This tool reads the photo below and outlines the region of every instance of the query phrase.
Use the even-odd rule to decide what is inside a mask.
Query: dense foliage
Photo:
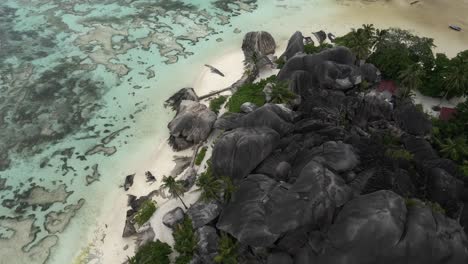
[[[248,102],[254,103],[255,105],[260,106],[264,105],[266,103],[265,98],[265,94],[264,96],[263,90],[266,84],[270,82],[274,82],[276,80],[276,76],[273,76],[266,79],[264,79],[256,83],[249,83],[242,86],[232,95],[227,104],[228,111],[237,113],[240,112],[240,107],[243,103]]]
[[[175,261],[176,264],[185,264],[190,262],[196,249],[197,245],[197,238],[195,232],[193,228],[191,219],[189,217],[185,217],[183,222],[177,225],[175,231],[173,232],[174,242],[174,248],[179,254]]]
[[[222,105],[226,102],[227,98],[226,96],[220,96],[211,100],[209,106],[210,110],[211,110],[217,114],[219,113],[219,109],[220,110]]]
[[[214,259],[216,263],[229,264],[236,264],[238,263],[237,259],[238,255],[237,250],[238,246],[235,240],[225,233],[222,233],[221,236],[219,244],[218,254]]]
[[[138,251],[135,256],[129,259],[128,264],[151,264],[155,263],[162,264],[170,264],[169,256],[172,252],[171,246],[158,240],[149,242],[138,249]]]
[[[288,104],[293,100],[297,97],[296,96],[293,92],[289,90],[288,83],[286,82],[278,82],[273,85],[272,89],[271,98],[271,103],[278,104]]]
[[[141,226],[149,220],[156,210],[157,208],[155,202],[154,202],[151,200],[146,200],[141,206],[134,218],[136,223],[140,226]]]
[[[224,201],[226,202],[230,200],[231,196],[235,189],[234,185],[229,177],[222,177],[216,178],[213,174],[210,161],[207,162],[208,166],[207,168],[197,179],[196,184],[199,191],[201,191],[200,199],[206,202],[214,200],[220,201]]]
[[[468,133],[465,132],[468,131],[468,102],[460,103],[456,108],[457,112],[453,118],[449,121],[445,121],[437,119],[433,119],[433,128],[432,141],[438,150],[441,156],[449,158],[455,161],[460,166],[460,170],[468,177]]]
[[[205,157],[206,153],[206,152],[208,148],[206,146],[202,148],[201,148],[196,157],[195,161],[195,165],[200,166],[203,161]]]

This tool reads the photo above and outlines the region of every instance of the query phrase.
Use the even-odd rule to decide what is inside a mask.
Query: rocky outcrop
[[[397,104],[395,112],[394,111],[395,119],[398,123],[399,127],[406,132],[412,135],[421,136],[427,135],[431,132],[432,128],[431,122],[425,115],[425,114],[416,108],[415,105],[410,102],[402,102]]]
[[[340,260],[346,259],[348,263],[465,263],[468,259],[468,252],[465,245],[466,237],[457,222],[435,212],[419,203],[407,207],[403,198],[389,191],[380,191],[356,198],[345,205],[328,232],[325,244],[320,253],[307,263],[340,263]],[[427,249],[432,249],[431,254],[427,254]]]
[[[304,38],[301,32],[300,31],[296,31],[291,37],[288,42],[288,44],[286,50],[281,56],[280,58],[282,58],[285,62],[293,57],[298,53],[300,53],[304,52]]]
[[[149,222],[146,223],[138,229],[137,234],[136,244],[136,248],[138,248],[144,245],[149,242],[154,241],[155,235],[155,233]]]
[[[183,100],[196,101],[198,101],[198,97],[195,92],[193,88],[182,88],[168,99],[168,100],[165,101],[165,107],[169,107],[168,106],[172,108],[172,110],[177,111],[180,105]]]
[[[214,112],[210,110],[203,104],[194,101],[184,100],[179,105],[177,114],[173,120],[168,125],[170,132],[169,144],[176,150],[181,150],[186,149],[205,140],[209,135],[216,120],[217,116]]]
[[[199,201],[198,203],[192,204],[186,213],[190,218],[192,220],[192,224],[195,229],[199,228],[208,224],[218,217],[221,211],[221,205],[217,202],[213,201],[208,203],[206,203]]]
[[[258,108],[255,104],[248,102],[244,103],[240,106],[240,108],[241,112],[245,113],[249,113],[252,112]]]
[[[215,124],[215,128],[226,130],[230,130],[234,128],[243,127],[267,127],[273,129],[281,135],[291,132],[293,128],[292,121],[294,117],[292,111],[283,107],[277,105],[271,104],[267,104],[245,115],[229,115],[222,117],[217,120]]]
[[[196,235],[198,239],[197,244],[198,253],[201,258],[205,264],[209,264],[214,263],[214,259],[218,254],[219,243],[219,239],[215,228],[210,226],[203,226],[196,230]]]
[[[265,56],[270,54],[274,54],[276,48],[276,44],[274,39],[270,33],[263,31],[259,31],[257,32],[250,32],[245,35],[242,45],[242,49],[246,58],[250,57],[254,54],[261,56]]]
[[[170,228],[173,228],[178,224],[183,222],[185,214],[181,207],[176,207],[176,208],[168,212],[163,216],[162,221],[164,225]]]
[[[222,137],[218,141],[214,148],[211,160],[213,170],[216,175],[232,177],[231,178],[236,181],[242,180],[246,176],[264,159],[273,151],[277,144],[280,137],[278,133],[272,129],[264,127],[259,127],[257,128],[238,128],[224,133]]]

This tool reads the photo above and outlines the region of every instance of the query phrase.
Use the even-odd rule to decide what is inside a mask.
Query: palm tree
[[[446,99],[448,95],[464,95],[468,94],[468,62],[464,60],[461,56],[456,56],[451,62],[451,66],[448,67],[445,73],[445,77],[444,82],[445,93],[442,99]]]
[[[181,197],[184,193],[184,189],[183,185],[181,181],[176,181],[174,177],[170,176],[164,176],[162,180],[162,184],[161,187],[168,190],[172,197],[177,197],[182,203],[186,210],[188,208],[184,202]]]
[[[219,200],[220,198],[220,193],[222,190],[222,183],[220,180],[213,177],[209,166],[207,170],[199,176],[196,182],[196,185],[200,188],[196,189],[202,192],[200,197],[203,201],[207,202],[213,200]]]
[[[455,161],[460,161],[464,160],[465,157],[468,157],[468,146],[466,140],[467,139],[463,137],[459,137],[454,140],[450,139],[451,138],[446,139],[445,143],[441,144],[441,152],[444,157],[449,158]]]
[[[232,264],[238,264],[237,259],[238,255],[237,250],[238,250],[238,246],[237,242],[232,239],[229,235],[223,232],[220,239],[218,249],[218,254],[214,259],[215,263]]]
[[[415,90],[422,86],[425,73],[423,69],[420,64],[416,63],[414,63],[406,68],[405,70],[400,71],[398,78],[401,83],[405,88],[405,93],[404,91],[403,97],[407,98],[410,92],[410,91]]]

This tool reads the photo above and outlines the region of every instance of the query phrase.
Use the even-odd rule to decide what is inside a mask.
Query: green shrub
[[[220,96],[211,100],[209,106],[210,110],[211,110],[217,114],[219,113],[219,109],[220,110],[222,105],[226,102],[227,98],[226,96]]]
[[[214,200],[220,200],[221,195],[223,187],[221,181],[213,176],[211,165],[211,162],[207,161],[208,168],[197,178],[196,183],[199,191],[201,191],[200,200],[207,202]]]
[[[240,87],[237,92],[232,95],[229,100],[227,104],[228,111],[236,113],[240,112],[240,106],[244,103],[249,102],[253,103],[259,107],[265,104],[265,96],[263,92],[264,87],[267,83],[276,81],[276,76],[272,76],[262,80],[256,83],[252,83],[246,84]]]
[[[415,106],[418,111],[422,113],[426,113],[424,111],[423,105],[421,104],[416,104]]]
[[[394,159],[401,159],[409,161],[413,160],[413,153],[412,155],[409,151],[399,148],[401,149],[387,149],[386,154],[386,156],[391,158]]]
[[[413,207],[419,205],[423,204],[422,203],[419,199],[411,198],[405,198],[405,203],[407,208]]]
[[[172,252],[171,246],[158,240],[149,242],[138,249],[138,251],[135,256],[129,259],[129,264],[142,264],[146,263],[151,264],[151,263],[166,264],[170,264],[169,256]]]
[[[141,226],[149,220],[156,210],[156,203],[151,200],[146,200],[141,206],[134,218],[136,222],[139,226]]]
[[[236,264],[238,263],[237,259],[238,255],[237,250],[238,246],[236,242],[227,234],[226,233],[222,233],[220,239],[218,251],[218,255],[214,258],[215,263],[230,264]]]
[[[276,61],[277,67],[277,69],[281,69],[285,64],[287,62],[283,59],[285,58],[280,57],[282,58],[277,59]]]
[[[175,260],[177,264],[185,264],[190,262],[197,247],[197,239],[193,228],[191,219],[189,217],[185,217],[184,221],[180,224],[177,225],[175,230],[173,234],[174,240],[174,249],[180,254]]]
[[[206,153],[206,152],[208,148],[206,146],[202,148],[201,149],[198,153],[195,160],[195,164],[198,166],[201,165],[201,164],[205,157]]]
[[[446,214],[445,209],[442,208],[437,202],[427,201],[426,200],[425,204],[432,209],[433,212],[437,212],[442,214]]]
[[[397,147],[401,145],[401,142],[399,138],[389,133],[387,133],[383,135],[382,140],[383,145],[388,148],[391,147]]]
[[[275,84],[272,88],[271,101],[271,103],[278,104],[288,104],[293,100],[297,97],[296,96],[293,92],[289,90],[288,83],[286,82],[280,82]]]

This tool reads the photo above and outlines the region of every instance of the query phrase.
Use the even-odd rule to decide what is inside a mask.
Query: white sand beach
[[[458,6],[446,5],[440,1],[423,1],[416,7],[408,5],[409,1],[400,0],[389,3],[356,3],[349,1],[343,1],[333,10],[323,9],[329,11],[331,15],[319,23],[309,23],[312,19],[301,17],[303,22],[292,21],[289,25],[285,26],[289,33],[283,28],[277,29],[282,32],[278,35],[274,31],[270,31],[278,43],[277,54],[281,54],[286,46],[288,38],[296,30],[303,30],[304,35],[310,35],[312,31],[324,30],[338,35],[346,33],[352,27],[359,26],[364,23],[373,23],[379,28],[394,27],[409,28],[418,34],[434,38],[437,46],[436,51],[446,53],[450,56],[454,56],[458,51],[468,48],[468,37],[466,33],[461,34],[447,30],[447,25],[454,21],[468,29],[468,22],[461,16],[459,11],[455,12],[458,16],[449,16],[447,11],[439,12],[442,7],[454,10]],[[134,256],[134,238],[121,238],[125,222],[125,214],[127,210],[127,194],[138,196],[146,195],[152,191],[160,188],[162,175],[168,175],[174,166],[173,156],[192,156],[194,149],[175,153],[165,141],[156,146],[146,146],[153,149],[152,155],[141,161],[140,168],[136,173],[134,184],[127,193],[122,189],[114,190],[116,199],[106,210],[99,221],[99,226],[95,232],[89,236],[89,241],[93,243],[89,249],[89,255],[94,256],[94,260],[88,263],[122,263],[130,256]],[[201,66],[199,75],[194,81],[192,86],[199,96],[228,87],[240,78],[243,72],[243,54],[240,47],[233,50],[227,50],[223,55],[205,63],[213,66],[221,71],[225,77],[212,73],[209,68]],[[179,200],[160,197],[154,197],[159,207],[149,221],[156,234],[156,239],[172,244],[173,240],[171,230],[162,224],[162,218],[166,212],[178,206],[183,207]],[[428,112],[433,105],[439,104],[439,99],[428,98],[417,94],[415,104],[421,103]],[[200,194],[194,188],[185,194],[184,200],[187,205],[194,203]],[[145,182],[144,171],[156,171],[157,182],[151,185]],[[276,73],[277,69],[268,69],[261,72],[260,78],[264,78]],[[443,102],[442,106],[454,106],[456,102]],[[273,27],[270,23],[266,23],[265,30]],[[462,1],[464,6],[468,6],[467,1]]]

